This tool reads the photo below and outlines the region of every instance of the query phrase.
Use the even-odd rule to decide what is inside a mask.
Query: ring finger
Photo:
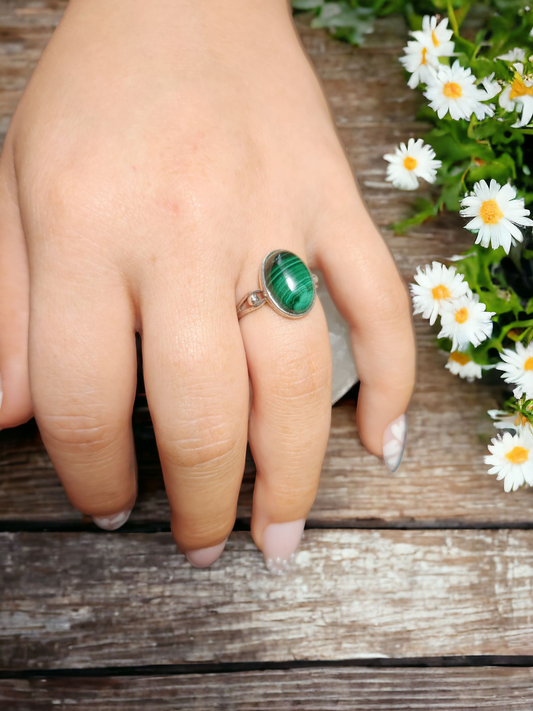
[[[318,298],[309,312],[301,318],[286,318],[266,304],[256,312],[245,315],[240,321],[253,391],[248,436],[257,471],[254,493],[251,529],[254,540],[263,553],[269,569],[275,573],[282,573],[289,564],[298,547],[308,513],[315,499],[330,429],[332,362],[327,323]],[[252,284],[257,273],[252,269],[242,276],[242,284]],[[302,258],[303,248],[294,252]],[[297,276],[293,274],[293,284],[298,282]]]

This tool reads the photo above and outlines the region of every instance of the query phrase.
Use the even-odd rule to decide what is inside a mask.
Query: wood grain
[[[0,705],[3,711],[47,711],[51,708],[69,708],[72,704],[78,709],[101,711],[159,711],[181,708],[191,711],[269,711],[291,711],[297,708],[312,711],[423,711],[530,711],[533,706],[533,670],[525,668],[421,669],[382,669],[353,667],[214,674],[194,674],[178,676],[38,679],[0,681]]]
[[[361,447],[355,428],[355,390],[333,409],[333,422],[318,495],[293,572],[279,580],[268,573],[247,532],[233,532],[222,559],[209,570],[194,570],[177,551],[169,533],[0,533],[0,667],[7,674],[25,670],[100,669],[172,664],[293,662],[415,658],[461,655],[533,655],[533,530],[334,530],[338,527],[366,526],[473,527],[527,526],[533,523],[532,495],[528,490],[505,496],[500,483],[487,475],[482,459],[492,427],[484,412],[498,403],[499,385],[462,383],[445,371],[428,325],[417,318],[419,380],[409,413],[409,438],[402,468],[393,476]],[[59,706],[95,709],[271,709],[425,711],[529,711],[533,706],[533,669],[445,669],[327,667],[317,668],[167,676],[56,677],[0,680],[1,711],[39,711]],[[325,32],[310,30],[304,16],[296,20],[302,40],[321,78],[367,204],[395,256],[405,280],[410,280],[417,265],[461,251],[472,241],[457,219],[447,215],[404,236],[392,233],[389,223],[407,215],[414,198],[387,185],[382,154],[425,129],[414,121],[420,95],[407,89],[398,59],[406,32],[398,17],[382,20],[361,51],[332,39]],[[67,502],[33,423],[25,426],[0,433],[0,527],[90,525]],[[66,6],[65,0],[0,0],[0,145],[32,71]],[[140,496],[128,526],[168,524],[169,512],[145,401],[140,394],[133,416],[140,467]],[[254,466],[249,456],[237,516],[246,523],[250,516]]]
[[[6,670],[175,664],[354,659],[460,655],[533,655],[533,531],[307,531],[293,571],[284,578],[270,575],[248,533],[233,533],[221,559],[210,569],[194,570],[176,550],[170,534],[21,533],[0,535],[0,559],[2,563],[2,602],[0,610],[0,668]]]
[[[445,358],[435,350],[434,335],[425,322],[417,319],[419,376],[416,392],[410,408],[408,443],[401,468],[392,478],[381,463],[365,451],[356,434],[354,392],[333,409],[333,421],[318,496],[309,520],[312,525],[365,525],[377,521],[393,525],[496,525],[533,523],[533,493],[525,490],[506,496],[500,483],[488,476],[482,459],[489,436],[495,434],[485,411],[498,405],[499,387],[464,383],[443,369]],[[472,239],[451,216],[428,224],[407,236],[394,235],[387,227],[392,221],[406,215],[414,197],[396,190],[384,181],[386,167],[381,155],[422,128],[414,121],[419,95],[406,87],[398,57],[406,34],[402,23],[397,17],[382,21],[363,49],[355,49],[305,25],[307,20],[298,16],[297,22],[304,43],[320,75],[332,107],[340,133],[352,161],[370,210],[391,246],[406,280],[410,280],[417,264],[450,255],[465,247]],[[0,521],[66,524],[81,522],[81,517],[68,503],[34,427],[29,426],[0,434]],[[0,135],[4,130],[34,66],[66,4],[58,0],[37,0],[30,4],[22,0],[0,0]],[[140,400],[137,409],[137,450],[140,462],[140,498],[130,520],[132,524],[168,523],[169,514],[153,435]],[[253,462],[249,456],[237,517],[249,521],[253,483]]]

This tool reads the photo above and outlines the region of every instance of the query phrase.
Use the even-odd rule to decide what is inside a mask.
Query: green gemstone
[[[275,303],[282,309],[294,315],[300,315],[309,311],[313,303],[315,289],[311,273],[303,261],[294,253],[287,251],[278,251],[268,257],[264,265],[263,277],[266,288]]]

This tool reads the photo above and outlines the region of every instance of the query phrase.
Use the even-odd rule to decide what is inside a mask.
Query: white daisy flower
[[[515,390],[517,398],[524,396],[528,399],[533,399],[533,341],[527,347],[517,341],[515,349],[504,348],[500,355],[502,362],[495,367],[503,372],[502,377],[505,382],[514,384],[518,386]]]
[[[516,71],[513,80],[501,93],[499,99],[499,103],[501,107],[508,111],[518,110],[521,114],[520,118],[512,127],[523,127],[528,125],[533,117],[533,77],[529,76],[523,76],[524,68],[522,63],[518,62],[513,65]]]
[[[524,424],[516,414],[501,410],[494,409],[486,411],[493,421],[493,425],[498,429],[507,429],[516,432],[519,424]]]
[[[531,212],[525,208],[524,198],[516,198],[516,189],[509,184],[502,186],[494,180],[490,180],[490,187],[484,179],[474,185],[473,191],[461,201],[462,210],[460,212],[461,216],[473,218],[464,226],[477,234],[475,242],[485,247],[491,247],[495,249],[501,245],[508,254],[512,245],[523,241],[523,235],[517,225],[524,226],[533,226],[533,220],[527,217]]]
[[[525,62],[525,50],[518,47],[516,47],[504,54],[498,56],[497,59],[499,59],[510,62]]]
[[[447,267],[435,260],[431,265],[426,265],[422,271],[419,266],[414,277],[416,284],[409,284],[413,298],[414,314],[421,313],[424,318],[428,318],[431,325],[435,323],[437,316],[442,313],[443,305],[447,302],[451,302],[465,295],[471,295],[470,289],[462,274],[458,274],[455,266]]]
[[[528,420],[522,415],[518,413],[510,413],[506,411],[496,409],[487,411],[490,417],[494,420],[493,424],[498,429],[504,429],[511,430],[516,433],[520,428],[525,426],[528,424]],[[527,408],[532,412],[532,408]]]
[[[504,480],[504,488],[505,492],[514,491],[525,483],[533,486],[533,435],[529,426],[522,427],[514,434],[506,432],[493,439],[488,447],[491,454],[484,457],[485,463],[492,466],[489,470],[488,474],[496,474],[498,480]]]
[[[476,347],[492,334],[493,325],[491,318],[496,312],[487,312],[485,304],[480,302],[478,294],[471,294],[460,297],[452,302],[443,303],[441,318],[441,330],[437,337],[446,337],[452,339],[452,350],[463,350],[470,344]]]
[[[476,87],[476,78],[469,68],[464,68],[456,60],[452,66],[441,65],[436,75],[430,78],[424,95],[429,99],[431,108],[437,112],[438,117],[443,118],[448,112],[452,119],[469,119],[474,112],[479,121],[488,116],[493,116],[494,112],[493,108],[480,102],[487,99],[487,92]]]
[[[439,23],[436,16],[429,16],[427,15],[423,17],[422,30],[413,32],[412,35],[422,44],[430,48],[433,53],[438,57],[443,56],[453,56],[455,48],[454,43],[451,39],[453,35],[453,31],[448,28],[448,18],[444,18]]]
[[[465,353],[458,351],[452,351],[445,366],[451,373],[472,382],[476,379],[482,378],[482,366],[476,363]]]
[[[419,187],[418,177],[430,183],[435,182],[436,170],[442,166],[441,160],[435,159],[435,153],[431,146],[424,144],[422,139],[415,140],[410,137],[407,146],[402,142],[396,149],[395,154],[385,154],[383,158],[391,164],[387,168],[386,180],[392,182],[395,187],[405,190],[413,190]]]
[[[494,79],[495,73],[493,72],[489,77],[485,77],[481,80],[481,84],[485,92],[485,100],[489,100],[492,99],[499,94],[502,88],[499,82]]]
[[[476,254],[472,252],[468,254],[458,254],[447,257],[447,261],[461,261],[472,257]]]
[[[399,59],[406,70],[411,73],[408,83],[409,88],[415,89],[421,83],[428,83],[429,79],[435,74],[439,64],[438,58],[431,48],[424,44],[418,41],[409,41],[404,49],[405,55]]]

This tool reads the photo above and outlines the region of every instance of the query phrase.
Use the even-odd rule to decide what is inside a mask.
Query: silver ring
[[[248,313],[255,311],[267,303],[279,314],[288,318],[301,318],[310,312],[316,300],[318,276],[310,272],[302,259],[292,252],[279,249],[269,252],[262,262],[259,272],[259,288],[247,293],[239,302],[236,308],[239,319]]]

